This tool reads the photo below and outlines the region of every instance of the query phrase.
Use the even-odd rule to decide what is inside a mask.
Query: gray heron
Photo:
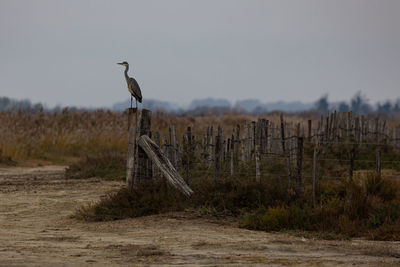
[[[142,97],[141,90],[138,83],[137,82],[134,78],[128,76],[129,65],[128,62],[125,61],[121,63],[116,63],[123,66],[125,66],[125,70],[124,73],[128,88],[128,89],[131,94],[131,107],[132,109],[132,105],[133,97],[134,97],[136,101],[136,109],[137,107],[137,102],[142,103]]]

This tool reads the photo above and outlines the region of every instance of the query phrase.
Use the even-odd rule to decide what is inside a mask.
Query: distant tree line
[[[364,115],[372,113],[377,113],[383,115],[400,115],[400,98],[394,101],[390,101],[378,102],[374,108],[369,102],[366,96],[361,93],[362,92],[357,92],[352,99],[348,102],[342,101],[338,103],[329,103],[327,95],[322,96],[317,102],[316,100],[315,108],[318,113],[322,114],[326,114],[334,110],[341,112],[346,112],[351,111],[356,114],[362,114]]]
[[[51,108],[47,108],[41,103],[33,103],[29,100],[17,100],[7,97],[0,97],[0,111],[11,111],[32,112],[32,113],[39,112],[60,112],[64,110],[73,111],[92,110],[88,108],[80,108],[72,106],[73,107],[63,107],[58,105],[55,107]]]
[[[226,113],[245,113],[258,115],[276,112],[299,113],[327,114],[332,111],[347,112],[352,111],[356,114],[378,114],[388,116],[400,116],[400,98],[393,101],[388,100],[383,102],[379,102],[375,105],[370,105],[368,98],[359,91],[348,102],[344,101],[338,102],[329,102],[327,94],[323,96],[315,102],[314,107],[310,104],[304,104],[300,102],[282,102],[270,103],[268,107],[257,100],[242,100],[238,102],[247,108],[239,106],[231,106],[228,101],[224,101],[219,99],[207,99],[201,100],[206,104],[198,106],[192,105],[185,109],[181,108],[176,109],[172,109],[169,102],[160,101],[149,99],[143,102],[143,107],[154,110],[162,110],[167,113],[182,116],[191,115],[195,116],[209,114],[214,114],[218,115]],[[53,108],[46,108],[42,103],[33,103],[29,100],[17,100],[6,97],[0,97],[0,111],[8,111],[37,112],[41,111],[48,112],[61,112],[65,107],[57,106]],[[126,109],[129,105],[128,101],[115,104],[112,109],[122,111]],[[93,108],[87,108],[67,107],[69,111],[93,110]],[[303,108],[297,112],[293,110],[294,107]]]
[[[14,110],[17,111],[19,110],[24,111],[39,111],[44,109],[43,105],[40,103],[32,103],[28,100],[16,100],[6,97],[0,97],[0,111]]]

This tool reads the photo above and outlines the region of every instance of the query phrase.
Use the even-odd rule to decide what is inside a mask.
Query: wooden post
[[[296,129],[296,136],[299,137],[301,136],[300,127],[300,123],[298,123]]]
[[[365,119],[364,115],[361,115],[360,128],[361,126],[360,133],[360,143],[364,142],[365,128]]]
[[[355,146],[353,145],[351,150],[350,153],[350,158],[349,173],[349,177],[351,181],[353,178],[354,165],[355,151]]]
[[[185,181],[188,185],[189,177],[189,149],[188,140],[188,136],[187,134],[183,134],[182,139],[182,143],[184,152],[185,162]]]
[[[285,128],[284,130],[285,126],[284,123],[283,116],[284,115],[280,114],[280,118],[281,134],[281,138],[282,152],[285,153]]]
[[[297,140],[297,166],[296,185],[296,197],[299,198],[302,196],[302,172],[303,152],[303,146],[304,138],[302,137],[298,137]]]
[[[148,158],[144,150],[136,144],[135,163],[135,172],[134,177],[133,186],[139,182],[144,181],[149,179],[153,176],[151,172],[152,167],[151,166],[151,162]],[[136,139],[144,135],[150,136],[151,116],[151,111],[146,109],[142,109],[140,117],[136,131]]]
[[[255,152],[256,174],[256,182],[260,183],[261,182],[261,178],[260,163],[260,151],[261,153],[260,149],[260,145],[256,145],[255,150],[256,154]]]
[[[247,141],[248,135],[248,133],[246,121],[244,123],[243,130],[241,146],[242,150],[242,161],[245,162],[247,161],[247,147],[248,139]]]
[[[257,143],[260,147],[260,151],[263,151],[264,147],[264,143],[263,140],[265,140],[264,137],[264,132],[265,134],[264,127],[264,119],[258,119],[257,123],[256,124],[256,138],[255,145],[257,145]]]
[[[360,143],[360,116],[356,116],[355,121],[355,139],[356,143]]]
[[[379,148],[377,150],[376,148],[375,154],[376,164],[375,168],[376,166],[375,170],[377,174],[381,174],[381,152]]]
[[[329,122],[330,124],[329,123],[329,128],[328,141],[332,141],[334,137],[334,130],[333,132],[334,122],[335,114],[333,113],[331,113]]]
[[[270,137],[269,146],[269,152],[272,153],[274,152],[274,144],[276,144],[274,137],[275,137],[275,126],[273,122],[271,122],[270,132],[271,132],[270,136],[269,139]]]
[[[263,154],[267,154],[268,152],[269,142],[268,138],[269,140],[269,120],[265,120],[265,124],[264,135],[263,137],[265,138],[263,146],[265,148],[262,150]]]
[[[311,142],[312,134],[312,120],[308,120],[308,141]]]
[[[234,149],[236,145],[235,142],[235,138],[234,134],[232,134],[231,141],[230,146],[231,144],[230,151],[230,174],[233,179],[234,176],[234,159],[235,153]]]
[[[330,124],[329,119],[329,115],[327,115],[326,120],[325,131],[325,135],[324,139],[326,143],[327,142],[329,141],[329,134],[330,136],[329,131],[329,126]]]
[[[335,109],[334,113],[333,118],[334,123],[333,121],[333,140],[334,142],[338,142],[339,137],[338,134],[338,115]]]
[[[375,123],[375,142],[378,143],[379,143],[379,117],[377,117]]]
[[[187,138],[186,155],[186,183],[189,184],[190,174],[190,160],[191,160],[193,144],[192,143],[193,139],[191,131],[191,127],[187,127]]]
[[[155,144],[159,147],[161,147],[161,142],[160,135],[158,131],[157,131],[155,132],[154,133],[154,140]],[[152,172],[153,174],[153,178],[156,179],[160,178],[160,173],[157,167],[153,163],[153,168]]]
[[[380,138],[383,139],[383,140],[386,145],[387,141],[387,134],[386,129],[387,131],[386,126],[386,120],[384,120],[382,126],[382,132],[380,133],[382,137]]]
[[[208,146],[208,151],[209,159],[208,157],[209,162],[209,166],[212,166],[212,161],[214,160],[213,155],[213,144],[214,146],[213,140],[214,136],[213,135],[213,126],[212,126],[208,128],[208,138],[207,142]]]
[[[234,159],[237,163],[238,165],[240,150],[241,145],[240,140],[240,126],[239,123],[236,127],[236,135],[234,141]]]
[[[318,153],[317,142],[314,147],[313,160],[313,170],[312,174],[313,178],[313,193],[312,191],[313,197],[313,202],[315,206],[316,198],[316,192],[318,185]]]
[[[219,125],[218,129],[218,133],[216,137],[215,148],[214,153],[215,151],[214,158],[215,162],[214,167],[214,181],[218,181],[216,180],[220,178],[220,164],[222,148],[222,129]]]
[[[291,180],[292,174],[291,157],[291,150],[288,150],[287,153],[287,164],[288,180],[288,187],[291,188]]]
[[[169,154],[170,160],[173,165],[176,169],[177,166],[177,164],[176,149],[177,149],[176,136],[175,126],[174,125],[170,125],[169,130]]]
[[[255,154],[256,136],[256,122],[254,121],[251,122],[250,131],[250,157],[253,158],[254,158]]]
[[[136,131],[135,126],[137,126],[137,120],[135,121],[137,110],[136,108],[129,108],[128,111],[128,148],[127,155],[126,176],[126,184],[127,188],[132,188],[133,184],[135,167],[135,159]]]

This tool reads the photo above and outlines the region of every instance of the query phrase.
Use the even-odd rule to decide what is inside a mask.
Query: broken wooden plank
[[[146,135],[143,135],[138,138],[138,145],[144,150],[148,157],[159,169],[170,184],[187,196],[189,197],[193,192],[190,188],[185,182],[169,160],[166,156],[156,144]]]

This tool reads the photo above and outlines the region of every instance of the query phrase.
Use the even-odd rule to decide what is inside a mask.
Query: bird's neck
[[[130,66],[126,65],[126,68],[124,72],[127,83],[129,79],[128,73],[129,67]]]

